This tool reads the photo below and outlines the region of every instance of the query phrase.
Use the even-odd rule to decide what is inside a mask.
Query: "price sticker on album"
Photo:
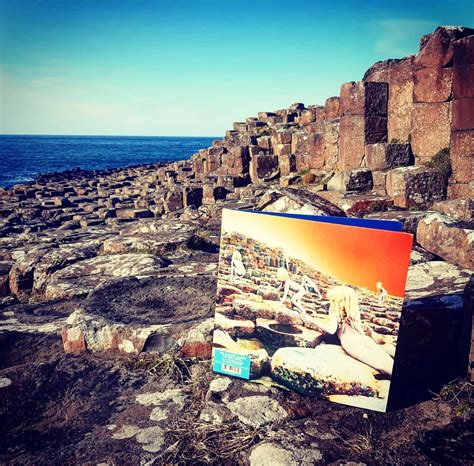
[[[213,371],[245,379],[250,379],[250,374],[251,360],[250,356],[232,353],[216,348],[214,350],[214,354]]]

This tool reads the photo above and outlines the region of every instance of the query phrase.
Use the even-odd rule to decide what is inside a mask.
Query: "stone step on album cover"
[[[397,339],[413,236],[402,231],[399,222],[284,214],[274,214],[223,209],[213,345],[213,368],[215,372],[275,385],[301,393],[348,405],[386,412],[397,343]]]

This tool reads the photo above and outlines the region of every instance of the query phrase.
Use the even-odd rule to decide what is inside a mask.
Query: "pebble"
[[[3,377],[1,378],[0,379],[0,388],[4,388],[7,387],[12,384],[12,382],[9,378]]]

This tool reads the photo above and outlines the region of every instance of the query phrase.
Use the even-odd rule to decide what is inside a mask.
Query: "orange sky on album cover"
[[[403,297],[412,244],[412,234],[342,225],[239,211],[224,209],[222,222],[223,230],[227,232],[235,231],[274,247],[283,247],[288,255],[302,260],[319,271],[351,285],[364,287],[376,292],[376,284],[379,280],[390,295]]]

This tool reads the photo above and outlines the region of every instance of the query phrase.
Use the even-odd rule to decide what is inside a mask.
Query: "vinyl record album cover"
[[[216,372],[248,379],[271,378],[273,382],[301,393],[325,398],[331,401],[385,412],[387,406],[412,240],[412,236],[382,222],[376,228],[360,219],[340,219],[336,222],[329,218],[287,215],[267,215],[256,212],[224,210],[223,214],[213,348],[213,367]]]

